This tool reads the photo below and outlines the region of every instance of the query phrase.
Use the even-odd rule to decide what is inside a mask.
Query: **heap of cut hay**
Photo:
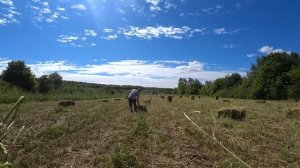
[[[66,107],[71,106],[75,106],[75,102],[71,100],[63,100],[59,102],[58,101],[58,106]]]
[[[289,118],[300,119],[300,108],[296,108],[292,109],[288,109],[290,110],[286,113],[286,117]]]
[[[173,98],[172,96],[168,96],[167,99],[168,97],[168,102],[172,102]]]
[[[224,116],[222,117],[228,117],[235,120],[244,120],[246,116],[246,111],[244,107],[238,107],[224,108],[224,107],[218,110],[218,117]]]

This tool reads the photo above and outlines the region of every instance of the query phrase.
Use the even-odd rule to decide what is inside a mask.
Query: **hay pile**
[[[168,98],[168,100],[167,98],[168,102],[172,102],[173,97],[171,96],[166,97]]]
[[[137,111],[146,112],[147,112],[147,108],[146,105],[137,105]]]
[[[296,119],[300,119],[300,108],[297,108],[293,109],[289,109],[287,113],[286,112],[286,117],[292,119],[292,118]]]
[[[68,107],[69,106],[75,106],[75,102],[71,100],[63,100],[59,102],[58,101],[58,106]]]
[[[228,117],[235,120],[241,120],[245,119],[246,115],[246,111],[245,108],[240,108],[242,107],[236,108],[224,108],[224,107],[218,110],[218,117],[224,116],[222,117]]]

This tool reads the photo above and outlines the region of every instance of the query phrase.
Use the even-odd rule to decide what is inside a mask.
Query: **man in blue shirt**
[[[141,88],[137,88],[139,89],[135,89],[129,90],[129,91],[127,96],[130,108],[130,111],[133,112],[132,107],[133,105],[134,107],[134,112],[137,112],[137,104],[139,107],[140,103],[139,105],[139,99]]]

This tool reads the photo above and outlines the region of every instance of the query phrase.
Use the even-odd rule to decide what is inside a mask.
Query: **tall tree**
[[[8,65],[7,69],[2,72],[1,77],[3,80],[4,81],[11,84],[21,88],[26,91],[35,91],[36,89],[37,83],[34,75],[31,71],[30,68],[25,65],[24,61],[17,60],[19,61],[12,61],[8,63]]]
[[[62,78],[60,74],[56,72],[53,73],[49,75],[49,80],[50,78],[51,84],[52,82],[54,86],[54,90],[55,88],[56,90],[60,88],[61,88],[62,84]]]

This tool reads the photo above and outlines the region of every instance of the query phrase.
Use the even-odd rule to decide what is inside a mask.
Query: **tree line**
[[[300,59],[299,54],[291,52],[278,52],[276,53],[271,53],[265,56],[258,57],[255,64],[252,65],[247,75],[243,77],[239,74],[235,73],[226,76],[222,78],[219,78],[213,81],[206,81],[203,85],[196,79],[188,79],[180,78],[178,82],[178,86],[176,90],[177,94],[181,95],[186,94],[197,94],[213,96],[232,97],[239,98],[262,99],[271,99],[275,100],[290,99],[300,99]]]
[[[43,75],[39,78],[36,78],[34,74],[32,72],[30,68],[31,67],[26,66],[24,61],[19,60],[17,61],[12,61],[8,63],[7,69],[3,70],[3,71],[0,76],[0,79],[5,82],[11,85],[16,86],[24,90],[24,91],[33,92],[38,92],[44,94],[48,93],[53,90],[57,90],[61,88],[62,84],[62,78],[60,74],[56,72],[52,73],[48,75]]]

